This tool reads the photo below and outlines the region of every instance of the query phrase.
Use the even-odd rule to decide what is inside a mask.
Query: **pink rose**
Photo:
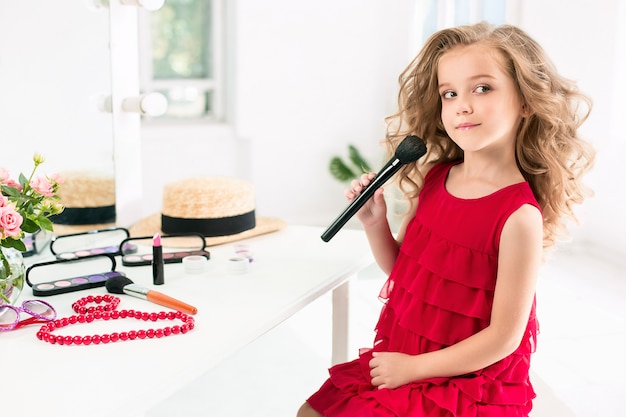
[[[31,188],[32,188],[40,194],[46,197],[53,197],[54,193],[53,187],[51,183],[46,177],[39,176],[31,180],[30,184]]]
[[[61,174],[57,173],[50,174],[48,178],[53,182],[59,185],[63,184],[64,180],[63,176]]]
[[[22,190],[22,186],[17,182],[9,178],[5,184],[7,186],[12,187],[16,189],[21,192]]]
[[[0,184],[5,184],[9,179],[9,172],[6,168],[0,167]]]
[[[8,198],[2,195],[0,195],[0,207],[5,207],[8,203]]]
[[[22,216],[18,213],[12,205],[7,205],[0,208],[0,235],[3,240],[6,237],[16,237],[20,236],[21,232],[20,228],[23,220]]]

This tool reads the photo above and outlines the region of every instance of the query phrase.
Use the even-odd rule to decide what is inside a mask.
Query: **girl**
[[[484,24],[446,29],[431,35],[421,52],[400,77],[399,111],[388,119],[387,145],[391,153],[406,134],[414,134],[424,139],[429,150],[421,164],[407,164],[400,172],[400,184],[411,206],[395,239],[387,222],[385,204],[381,189],[357,213],[379,267],[390,275],[380,294],[386,301],[380,315],[372,348],[362,350],[357,360],[331,367],[329,380],[299,409],[298,417],[337,416],[528,416],[535,394],[529,379],[530,355],[535,349],[538,324],[535,315],[535,285],[544,249],[550,247],[565,230],[565,217],[574,217],[573,204],[582,202],[586,193],[580,181],[595,156],[590,146],[579,138],[576,131],[588,115],[591,103],[571,82],[559,76],[539,45],[524,32],[513,26],[494,27]],[[353,182],[345,197],[351,200],[373,179],[373,173]],[[579,102],[586,105],[581,113],[577,106]]]

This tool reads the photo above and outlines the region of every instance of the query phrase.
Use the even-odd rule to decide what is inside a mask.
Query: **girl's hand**
[[[370,368],[371,384],[379,389],[388,388],[393,389],[413,381],[417,380],[416,375],[416,368],[415,359],[418,357],[396,352],[373,352],[373,357],[369,363]]]
[[[386,221],[386,204],[383,195],[383,191],[382,187],[375,191],[374,195],[362,206],[356,214],[356,216],[364,226],[374,225],[381,221]],[[352,180],[351,184],[351,188],[346,190],[344,194],[348,201],[350,202],[356,198],[363,190],[367,186],[371,183],[375,176],[375,173],[366,173],[361,176],[359,180]]]

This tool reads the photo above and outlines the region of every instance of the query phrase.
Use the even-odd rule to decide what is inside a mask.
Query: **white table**
[[[0,356],[2,360],[3,391],[0,409],[3,415],[67,417],[78,416],[142,416],[151,408],[212,368],[247,344],[253,341],[325,293],[333,291],[333,363],[347,360],[348,316],[348,279],[373,261],[366,239],[362,231],[343,229],[327,244],[321,240],[322,227],[289,226],[281,231],[238,242],[247,244],[254,257],[248,274],[232,274],[227,266],[228,259],[234,255],[234,243],[210,248],[211,256],[206,273],[199,275],[185,274],[182,264],[165,265],[165,285],[156,287],[151,284],[151,267],[117,268],[124,271],[135,283],[164,293],[198,307],[195,329],[187,334],[161,338],[83,346],[62,346],[45,343],[36,339],[37,325],[0,334]],[[141,328],[170,326],[180,322],[143,322],[134,320],[97,321],[88,325],[74,325],[55,330],[53,334],[68,335],[101,334]],[[60,318],[72,315],[71,303],[89,294],[106,294],[105,287],[42,298],[55,306]],[[168,310],[158,305],[121,294],[122,301],[118,309],[132,309],[150,312]],[[19,300],[35,298],[27,286]]]

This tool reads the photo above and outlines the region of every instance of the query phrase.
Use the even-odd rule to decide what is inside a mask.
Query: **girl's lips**
[[[463,123],[458,125],[457,125],[456,129],[461,130],[468,130],[474,127],[479,126],[479,124],[471,123]]]

